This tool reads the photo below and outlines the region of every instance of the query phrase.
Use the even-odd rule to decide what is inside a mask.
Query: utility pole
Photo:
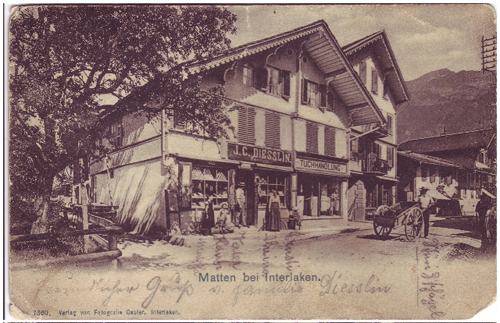
[[[483,35],[481,42],[482,65],[482,69],[483,73],[486,71],[492,72],[496,80],[496,68],[497,60],[496,55],[497,43],[497,39],[496,34],[490,38],[485,38]]]

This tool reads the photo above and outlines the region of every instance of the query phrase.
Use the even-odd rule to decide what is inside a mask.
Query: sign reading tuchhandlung
[[[316,171],[330,173],[347,173],[347,165],[342,163],[338,163],[329,161],[324,161],[316,160],[301,158],[297,157],[295,163],[295,168],[299,170]]]
[[[260,163],[284,166],[292,166],[292,155],[289,151],[265,148],[231,143],[228,143],[228,159],[238,160],[249,161]]]

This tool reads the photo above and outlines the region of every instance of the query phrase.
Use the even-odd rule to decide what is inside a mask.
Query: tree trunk
[[[34,211],[37,217],[36,221],[32,225],[30,234],[46,233],[49,229],[49,225],[52,215],[51,213],[50,198],[52,190],[52,186],[55,176],[49,175],[44,177],[38,194],[36,194],[34,204]]]

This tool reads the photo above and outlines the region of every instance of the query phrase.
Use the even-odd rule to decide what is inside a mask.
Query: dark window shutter
[[[326,85],[321,84],[320,86],[319,84],[320,98],[320,106],[326,108],[327,104],[326,89]]]
[[[308,81],[305,79],[303,79],[302,82],[302,102],[303,104],[307,104],[308,102]]]
[[[387,150],[387,158],[388,164],[390,168],[394,167],[394,148],[392,147],[388,147]]]
[[[268,73],[267,69],[260,67],[256,69],[256,85],[255,83],[256,88],[262,89],[263,90],[267,90],[268,82]]]
[[[330,156],[335,156],[335,136],[336,132],[335,128],[329,127],[325,127],[325,155]]]
[[[329,92],[327,94],[327,110],[333,111],[334,109],[334,97],[333,93]]]
[[[248,128],[247,137],[247,143],[253,145],[254,145],[256,141],[255,134],[255,118],[256,112],[254,108],[247,108],[247,130]]]
[[[275,113],[266,112],[265,119],[266,117],[265,126],[265,145],[268,147],[275,148],[279,149],[281,147],[280,140],[280,115]]]
[[[378,94],[378,74],[376,70],[372,70],[372,92],[376,94],[377,92]]]
[[[243,107],[239,107],[238,110],[238,141],[241,143],[247,143],[248,139],[248,134],[247,119],[248,121],[247,114],[247,108]]]
[[[290,95],[290,72],[288,71],[282,71],[283,89],[283,96],[285,96],[289,97]]]
[[[361,62],[360,67],[360,71],[359,75],[361,80],[363,84],[366,84],[366,62]]]
[[[387,115],[387,126],[388,134],[391,135],[392,135],[392,123],[393,125],[392,117],[391,115]]]
[[[314,153],[317,154],[318,152],[318,125],[314,123],[309,123],[309,121],[306,125],[306,152],[310,153]]]

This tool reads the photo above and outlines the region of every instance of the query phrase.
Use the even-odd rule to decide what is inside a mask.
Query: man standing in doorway
[[[427,238],[429,232],[430,210],[431,205],[432,207],[433,201],[432,199],[428,193],[429,189],[421,186],[420,190],[420,194],[418,198],[418,202],[421,210],[422,210],[423,214],[424,224],[424,238]]]
[[[239,224],[243,226],[247,226],[246,219],[246,204],[245,191],[242,184],[240,183],[237,188],[235,193],[239,211]]]

